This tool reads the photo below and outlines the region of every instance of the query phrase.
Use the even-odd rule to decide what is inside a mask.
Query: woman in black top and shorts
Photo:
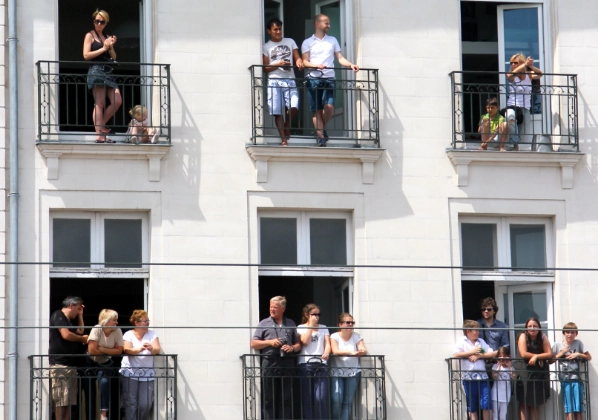
[[[92,16],[95,29],[86,34],[84,41],[83,56],[85,60],[94,62],[88,72],[87,82],[88,88],[92,91],[95,103],[93,114],[93,118],[96,134],[96,143],[114,143],[105,136],[111,130],[104,124],[110,120],[121,105],[122,101],[120,92],[112,74],[113,69],[109,64],[117,58],[114,49],[117,37],[106,35],[103,32],[109,20],[109,14],[103,10],[96,10]],[[106,95],[110,101],[110,105],[106,106]]]

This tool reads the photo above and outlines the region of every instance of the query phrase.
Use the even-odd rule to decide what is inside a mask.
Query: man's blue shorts
[[[334,105],[335,79],[331,78],[307,78],[306,82],[310,104],[310,108],[311,112],[315,112],[317,110],[323,109],[324,104]]]
[[[467,411],[471,413],[476,413],[480,410],[490,410],[491,408],[489,394],[489,385],[488,380],[464,380],[463,385],[465,390],[467,407]]]
[[[563,398],[564,406],[564,410],[565,414],[574,413],[580,413],[584,412],[584,406],[582,402],[584,393],[584,388],[583,384],[579,381],[561,381],[561,393]]]

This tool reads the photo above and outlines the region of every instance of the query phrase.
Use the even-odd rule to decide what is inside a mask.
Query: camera
[[[280,357],[285,357],[285,352],[282,348],[282,346],[287,345],[288,345],[288,341],[287,338],[281,338],[280,340],[281,344],[280,351]]]

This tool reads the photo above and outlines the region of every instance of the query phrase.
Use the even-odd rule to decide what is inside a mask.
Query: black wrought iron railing
[[[37,61],[37,117],[38,123],[37,142],[91,142],[95,141],[94,112],[94,93],[89,89],[87,73],[91,65],[98,63],[67,61]],[[122,103],[113,116],[106,124],[111,130],[107,136],[118,143],[130,141],[130,136],[127,132],[132,118],[129,112],[136,104],[146,108],[148,124],[146,128],[158,133],[157,141],[161,144],[170,144],[171,137],[170,64],[132,63],[109,63],[113,71],[111,75],[120,92]],[[114,95],[107,94],[102,108],[105,112],[111,102],[115,100]]]
[[[270,359],[254,354],[246,354],[241,356],[243,372],[243,420],[257,420],[263,418],[286,420],[310,418],[327,419],[347,418],[369,420],[387,420],[384,355],[359,356],[360,364],[359,373],[352,369],[334,367],[334,356],[330,356],[329,364],[321,364],[319,358],[312,358],[307,365],[297,365],[297,357],[290,356],[280,365],[281,358]],[[342,400],[343,391],[347,396],[354,392],[354,397]]]
[[[490,142],[488,150],[499,148],[502,139],[507,146],[505,150],[528,150],[545,152],[554,151],[579,151],[578,120],[578,94],[577,75],[544,73],[540,79],[532,80],[531,86],[518,86],[508,81],[506,73],[481,71],[455,71],[450,73],[452,94],[452,148],[478,149],[481,145],[482,135],[480,128],[482,115],[487,114],[486,105],[488,99],[496,98],[501,111],[507,107],[509,98],[513,99],[515,95],[519,95],[519,100],[523,99],[522,105],[526,105],[519,115],[519,121],[498,134],[495,142]]]
[[[282,140],[275,118],[271,113],[271,107],[268,103],[268,96],[273,92],[287,95],[296,87],[298,99],[297,114],[289,119],[288,128],[290,132],[289,146],[314,146],[322,136],[317,133],[310,108],[310,89],[312,95],[322,97],[326,89],[325,78],[321,77],[321,72],[310,69],[289,71],[290,77],[281,80],[292,83],[285,87],[278,87],[274,80],[268,78],[268,73],[264,71],[265,66],[254,65],[249,68],[251,74],[252,128],[251,141],[255,144],[265,144],[280,145]],[[334,110],[325,126],[328,147],[380,147],[379,120],[378,69],[361,69],[356,73],[348,68],[334,68],[334,88],[328,87],[334,98]],[[321,109],[321,105],[315,104],[314,109]],[[283,124],[287,117],[283,115]]]
[[[101,414],[111,419],[132,418],[140,418],[156,420],[177,420],[177,355],[153,355],[153,368],[128,368],[126,372],[120,372],[120,357],[113,357],[113,363],[109,366],[100,366],[89,362],[86,356],[78,355],[69,356],[79,367],[72,368],[64,366],[50,366],[48,355],[29,355],[30,391],[30,420],[40,420],[51,419],[57,414],[56,410],[69,412],[66,414],[58,413],[71,420],[80,419],[99,420]]]
[[[591,420],[590,388],[587,361],[579,359],[575,361],[577,367],[575,371],[566,370],[557,362],[549,366],[548,360],[537,361],[535,366],[530,366],[524,359],[511,359],[511,368],[492,372],[480,371],[461,371],[461,359],[451,358],[446,360],[448,365],[450,405],[450,420],[466,420],[472,418],[468,413],[468,406],[481,419],[486,418],[483,412],[485,408],[476,396],[485,393],[484,388],[488,388],[490,410],[497,411],[499,419],[517,420],[532,418],[536,420],[568,420],[565,410],[572,413],[581,412],[586,420]],[[493,404],[492,399],[504,401],[503,405]]]

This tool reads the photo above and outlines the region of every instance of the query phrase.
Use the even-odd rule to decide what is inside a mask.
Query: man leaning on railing
[[[284,316],[286,305],[286,298],[282,296],[275,296],[270,301],[270,317],[266,318],[259,323],[251,341],[251,349],[259,350],[261,355],[262,381],[262,411],[265,419],[291,419],[291,397],[292,377],[294,373],[296,359],[290,356],[300,350],[301,346],[295,323]]]
[[[326,15],[320,14],[315,17],[315,34],[305,40],[301,48],[304,67],[313,69],[307,72],[307,84],[311,110],[313,117],[313,122],[319,147],[325,147],[329,136],[326,130],[326,123],[332,118],[334,111],[335,72],[333,68],[335,56],[341,66],[349,67],[355,72],[359,72],[359,67],[349,61],[342,55],[340,46],[335,37],[327,35],[330,28],[330,20]]]
[[[56,407],[56,420],[66,420],[70,418],[71,405],[77,405],[78,376],[77,371],[78,359],[68,355],[79,354],[79,343],[87,344],[88,335],[83,335],[84,329],[83,313],[84,309],[83,300],[79,297],[68,296],[62,301],[62,309],[52,313],[50,320],[50,327],[65,327],[63,328],[49,328],[49,356],[50,369],[49,374],[52,381],[52,398]],[[77,319],[77,328],[73,328],[73,319]]]

